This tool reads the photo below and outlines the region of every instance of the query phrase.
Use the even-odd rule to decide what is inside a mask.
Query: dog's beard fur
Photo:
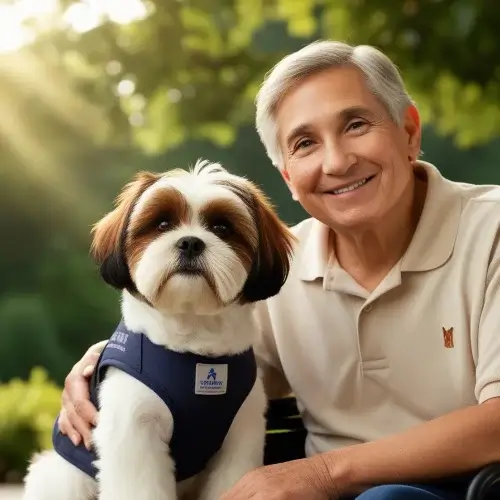
[[[185,227],[159,237],[149,245],[133,270],[133,279],[139,292],[162,313],[171,314],[185,314],[206,315],[216,314],[237,298],[248,276],[248,270],[230,246],[201,227],[195,228]],[[197,236],[206,244],[205,251],[193,265],[193,269],[189,272],[183,271],[181,261],[175,247],[175,241],[184,236]]]

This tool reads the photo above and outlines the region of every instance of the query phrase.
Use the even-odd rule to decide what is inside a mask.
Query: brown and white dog
[[[106,282],[122,291],[122,316],[127,329],[144,332],[152,342],[172,350],[214,356],[237,354],[249,349],[254,341],[258,328],[253,315],[253,304],[277,294],[287,278],[294,241],[294,237],[276,215],[262,192],[250,181],[229,173],[218,164],[199,161],[192,171],[174,170],[163,174],[141,173],[125,187],[117,199],[116,208],[95,225],[93,232],[92,252]],[[25,482],[25,500],[139,500],[171,500],[183,497],[216,500],[246,473],[262,464],[265,433],[265,397],[262,383],[259,377],[235,417],[222,446],[203,472],[177,484],[174,473],[175,465],[169,453],[169,440],[172,435],[173,419],[169,408],[151,390],[129,375],[111,367],[99,390],[100,414],[92,439],[99,457],[97,482],[52,451],[43,452],[30,466]]]

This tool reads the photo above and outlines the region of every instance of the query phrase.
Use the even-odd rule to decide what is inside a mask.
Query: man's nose
[[[334,143],[325,144],[325,149],[322,166],[323,173],[326,175],[339,176],[346,174],[349,169],[356,161],[355,156],[351,153],[342,148],[340,144]]]

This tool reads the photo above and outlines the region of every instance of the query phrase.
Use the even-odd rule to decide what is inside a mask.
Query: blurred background
[[[476,183],[500,183],[500,52],[497,5],[489,0],[113,0],[0,0],[0,482],[19,482],[31,452],[50,444],[50,430],[60,403],[60,389],[66,374],[91,343],[109,337],[119,317],[118,294],[102,283],[88,255],[90,226],[109,210],[119,189],[139,169],[158,171],[191,165],[200,157],[219,162],[260,184],[275,202],[282,217],[292,225],[305,216],[266,157],[253,126],[254,98],[263,76],[281,57],[320,37],[374,45],[385,51],[399,66],[424,120],[423,158],[434,163],[450,179]]]

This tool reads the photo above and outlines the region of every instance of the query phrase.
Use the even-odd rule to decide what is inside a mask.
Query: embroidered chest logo
[[[444,343],[444,347],[447,348],[454,348],[453,327],[447,329],[443,327],[442,328]]]

